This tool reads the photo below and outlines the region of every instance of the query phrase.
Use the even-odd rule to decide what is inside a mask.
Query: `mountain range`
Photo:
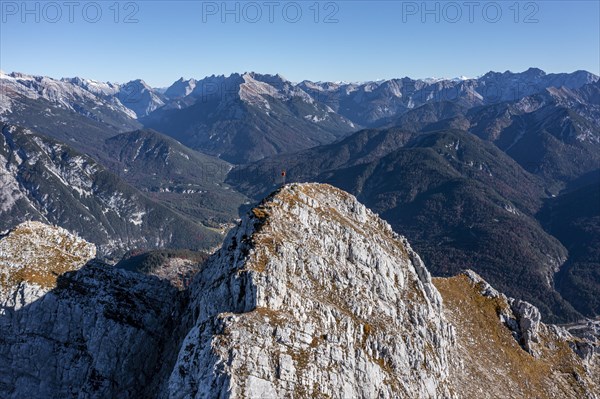
[[[123,84],[79,78],[55,78],[0,72],[0,397],[5,398],[380,398],[600,398],[600,131],[600,79],[590,72],[548,73],[534,67],[522,72],[490,72],[473,79],[392,79],[359,83],[290,81],[281,76],[251,72],[178,80],[169,87],[155,89],[139,78]]]
[[[565,93],[599,81],[597,76],[585,71],[571,73],[547,74],[539,69],[531,68],[521,73],[503,72],[490,72],[477,79],[428,81],[407,78],[361,83],[303,82],[295,84],[278,75],[246,73],[186,80],[182,78],[165,90],[152,89],[141,78],[122,85],[78,78],[54,79],[17,73],[0,74],[0,115],[4,120],[34,128],[43,126],[44,132],[62,140],[85,141],[79,145],[90,147],[92,136],[83,140],[75,133],[64,132],[64,126],[45,126],[44,119],[54,119],[51,112],[68,113],[69,117],[82,116],[97,130],[127,131],[144,125],[171,136],[186,145],[234,163],[244,163],[277,154],[295,151],[334,141],[362,127],[382,127],[398,116],[426,104],[449,102],[467,108],[516,101],[551,88],[561,88]],[[592,87],[592,94],[581,90],[580,96],[585,95],[588,102],[597,95]],[[61,123],[68,117],[61,115]],[[86,125],[86,136],[91,131]]]
[[[566,322],[599,315],[595,297],[600,296],[598,242],[590,237],[598,228],[599,211],[594,199],[600,168],[600,83],[597,76],[585,71],[551,74],[532,68],[520,73],[490,72],[475,79],[436,80],[395,79],[361,83],[291,82],[279,75],[247,73],[179,80],[165,90],[153,89],[140,79],[122,85],[79,78],[54,79],[16,73],[0,74],[0,110],[4,138],[2,188],[4,214],[2,230],[31,218],[65,227],[100,245],[100,254],[119,256],[130,250],[177,249],[211,249],[252,204],[286,182],[327,182],[350,192],[409,238],[435,275],[451,276],[469,267],[506,293],[533,302],[550,322]],[[114,217],[104,211],[111,198],[127,198]],[[581,203],[579,214],[569,209],[570,202]],[[84,196],[92,186],[94,195]]]
[[[597,271],[600,267],[597,242],[590,238],[599,226],[600,204],[593,194],[600,183],[600,118],[598,113],[600,85],[597,81],[577,88],[551,87],[513,101],[471,107],[462,103],[443,101],[426,104],[404,113],[386,123],[388,127],[365,129],[336,142],[290,154],[283,154],[236,168],[229,174],[228,182],[247,195],[260,198],[282,183],[282,170],[287,182],[325,182],[351,192],[400,231],[404,231],[435,275],[453,275],[465,267],[472,268],[504,291],[532,302],[552,321],[565,321],[598,315],[592,296],[599,295]],[[550,206],[565,198],[573,198],[572,189],[588,195],[578,197],[587,211],[578,222],[586,225],[586,233],[579,229],[577,236],[586,244],[574,245],[572,236],[555,227],[575,223],[567,206]],[[576,259],[586,258],[585,266]]]
[[[29,130],[9,125],[2,125],[0,152],[0,229],[5,231],[25,220],[36,220],[65,227],[99,246],[99,255],[113,255],[122,253],[134,247],[174,247],[200,249],[209,249],[218,244],[222,238],[219,232],[209,228],[151,198],[106,169],[91,158],[74,150],[67,145],[37,134]]]

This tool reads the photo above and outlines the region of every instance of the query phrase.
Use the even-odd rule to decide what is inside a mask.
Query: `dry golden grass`
[[[508,328],[501,323],[497,314],[509,305],[502,298],[488,298],[481,295],[478,288],[464,274],[451,278],[434,278],[434,283],[443,297],[446,317],[456,328],[459,357],[464,360],[464,369],[455,363],[452,369],[450,378],[465,391],[460,393],[466,397],[509,398],[576,398],[583,397],[584,391],[582,384],[576,380],[587,375],[581,361],[569,347],[567,342],[562,341],[542,327],[542,341],[538,346],[539,358],[535,358],[520,347]]]
[[[268,217],[268,213],[266,209],[263,207],[257,207],[252,209],[252,214],[253,212],[254,216],[260,220],[266,219]]]
[[[66,272],[78,269],[96,254],[88,243],[69,234],[64,230],[34,222],[28,222],[17,227],[2,239],[0,255],[0,284],[3,288],[14,287],[23,282],[33,283],[43,288],[53,288],[56,284],[57,277]]]

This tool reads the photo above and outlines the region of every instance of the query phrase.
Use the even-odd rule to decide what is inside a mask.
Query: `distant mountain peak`
[[[527,74],[541,75],[540,76],[546,75],[546,72],[539,68],[535,67],[531,67],[522,73]]]
[[[285,84],[292,84],[286,78],[279,74],[264,74],[253,72],[246,72],[240,75],[245,80],[252,80],[262,82],[274,86],[281,86]]]
[[[185,97],[189,95],[193,92],[196,87],[197,83],[196,79],[191,79],[187,80],[182,77],[175,82],[169,87],[165,90],[164,95],[168,98],[180,98]]]
[[[124,87],[135,85],[141,87],[142,87],[147,90],[151,90],[152,88],[148,85],[146,83],[143,79],[141,79],[137,78],[139,79],[134,79],[122,85]]]
[[[141,79],[135,79],[121,86],[118,95],[119,100],[127,107],[135,112],[138,118],[146,116],[158,108],[163,106],[165,104],[162,98],[148,85]]]

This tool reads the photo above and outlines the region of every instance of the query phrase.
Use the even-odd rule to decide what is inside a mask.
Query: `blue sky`
[[[155,87],[167,86],[180,77],[202,78],[207,75],[249,71],[281,74],[293,81],[304,80],[360,81],[408,76],[416,78],[433,77],[477,76],[488,71],[522,71],[533,65],[549,72],[570,72],[581,68],[600,74],[600,7],[598,1],[480,1],[433,2],[409,1],[283,1],[229,2],[193,1],[75,1],[73,7],[64,2],[27,2],[25,10],[22,1],[2,1],[0,5],[0,69],[55,77],[78,76],[106,81],[122,82],[141,77]]]

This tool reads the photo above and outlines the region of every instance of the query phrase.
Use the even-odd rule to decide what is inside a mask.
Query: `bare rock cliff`
[[[293,184],[278,190],[250,212],[228,235],[221,249],[203,264],[188,290],[173,286],[168,280],[116,268],[93,261],[81,267],[93,254],[91,245],[44,225],[33,225],[0,238],[1,311],[0,316],[0,398],[159,398],[163,399],[238,398],[599,398],[600,353],[595,324],[573,327],[574,336],[565,328],[543,324],[537,309],[530,304],[504,296],[471,271],[452,278],[431,278],[423,263],[404,238],[348,194],[325,184]],[[29,259],[26,268],[19,259]]]
[[[448,353],[453,341],[452,327],[443,318],[441,298],[421,260],[404,239],[393,232],[390,227],[351,196],[330,186],[316,185],[291,185],[266,200],[230,234],[221,251],[206,264],[194,287],[192,305],[197,321],[184,342],[168,386],[168,396],[172,398],[247,397],[365,397],[447,397]]]

